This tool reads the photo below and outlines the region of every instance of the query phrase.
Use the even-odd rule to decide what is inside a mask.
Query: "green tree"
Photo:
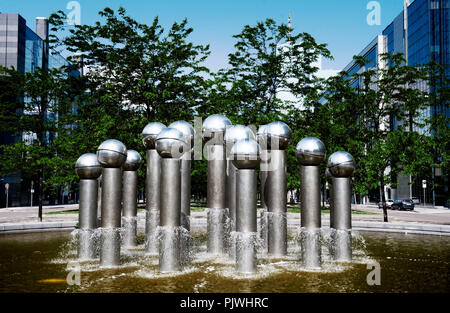
[[[7,131],[16,138],[15,142],[0,146],[0,171],[2,175],[8,175],[20,172],[23,177],[37,182],[39,202],[38,218],[42,222],[42,209],[44,188],[51,191],[55,186],[55,182],[61,182],[56,174],[65,164],[58,154],[58,150],[55,144],[55,137],[63,126],[58,118],[71,111],[73,92],[68,74],[65,68],[57,69],[35,68],[33,72],[21,73],[15,70],[2,67],[0,71],[0,77],[2,81],[2,85],[11,90],[2,96],[0,105],[2,112],[2,131]]]

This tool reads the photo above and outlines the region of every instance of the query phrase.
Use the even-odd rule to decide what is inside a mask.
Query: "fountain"
[[[77,161],[75,167],[76,173],[80,178],[79,219],[78,246],[78,260],[88,260],[95,259],[96,255],[96,251],[95,242],[92,238],[94,231],[97,227],[97,207],[98,185],[97,179],[101,174],[102,169],[95,154],[87,153],[81,156]]]
[[[265,186],[267,175],[269,160],[270,152],[267,148],[267,136],[266,132],[267,125],[263,125],[259,127],[256,135],[258,144],[260,145],[260,201],[261,205],[260,214],[260,224],[259,235],[261,242],[261,248],[266,254],[268,250],[268,233],[267,226],[268,228],[267,206],[265,200]]]
[[[332,182],[333,186],[332,191],[333,215],[332,250],[334,255],[334,259],[338,261],[352,261],[351,207],[351,177],[355,168],[353,157],[348,153],[343,151],[339,151],[334,153],[329,157],[327,167],[332,176]]]
[[[320,199],[320,182],[319,165],[325,159],[326,153],[324,144],[318,139],[314,137],[306,137],[299,142],[296,147],[296,156],[301,165],[301,193],[300,197],[301,205],[301,233],[302,263],[305,268],[321,268],[321,222]]]
[[[192,152],[194,143],[195,131],[193,127],[187,122],[183,121],[177,121],[169,125],[169,128],[174,128],[178,130],[183,134],[186,145],[186,152],[182,155],[181,160],[181,224],[188,232],[190,229],[190,219],[191,183],[191,168]]]
[[[115,139],[111,139],[103,142],[99,147],[97,151],[98,162],[103,166],[102,173],[102,219],[101,245],[100,254],[100,265],[103,267],[111,267],[120,265],[120,247],[121,213],[121,187],[122,166],[126,160],[127,156],[127,149],[123,143]]]
[[[236,192],[236,242],[235,246],[236,252],[236,271],[240,273],[255,273],[257,265],[256,259],[257,227],[256,209],[257,205],[256,192],[257,187],[256,170],[260,162],[259,155],[259,146],[255,140],[247,138],[237,141],[232,148],[231,153],[233,157],[233,164],[237,167]]]
[[[232,148],[237,141],[244,139],[254,139],[254,135],[251,130],[247,127],[242,125],[235,125],[227,129],[224,139],[226,147],[227,163],[227,178],[226,182],[227,184],[226,188],[227,194],[226,201],[229,212],[230,218],[230,232],[236,232],[236,203],[237,199],[236,192],[236,181],[237,169],[233,162],[233,156],[231,152]],[[229,248],[228,252],[231,259],[234,259],[236,250],[234,236],[230,236],[229,244]]]
[[[161,163],[161,159],[155,148],[155,144],[157,136],[166,126],[164,124],[157,122],[147,124],[142,133],[142,140],[144,145],[147,150],[146,155],[147,160],[146,177],[145,189],[146,201],[146,215],[145,238],[146,252],[149,254],[155,254],[159,253],[159,249],[157,237],[157,229],[160,224],[160,183]]]
[[[123,173],[123,192],[122,196],[123,206],[123,215],[122,219],[123,221],[124,237],[123,244],[125,248],[135,248],[137,245],[136,237],[137,233],[137,192],[138,176],[137,171],[141,165],[141,156],[136,150],[128,150],[126,162],[122,165]]]
[[[270,161],[268,165],[267,178],[264,186],[265,190],[266,203],[268,212],[268,251],[269,255],[278,257],[287,255],[287,215],[286,198],[287,192],[286,171],[286,154],[285,150],[289,145],[291,141],[291,130],[284,122],[273,122],[268,124],[265,131],[267,135],[267,147],[270,151]]]
[[[224,144],[224,137],[227,127],[231,126],[230,120],[224,116],[219,114],[215,114],[208,117],[204,122],[202,127],[203,137],[207,142],[205,145],[205,156],[208,162],[207,169],[207,238],[207,252],[214,255],[221,255],[225,253],[227,248],[226,239],[228,238],[227,221],[228,217],[226,205],[226,158]]]
[[[188,145],[185,142],[185,136],[177,129],[168,127],[162,130],[157,137],[156,142],[156,150],[162,159],[161,166],[161,198],[159,250],[159,268],[161,272],[175,272],[181,270],[180,237],[181,213],[181,163],[180,158],[186,149],[189,153],[191,148],[187,149]]]

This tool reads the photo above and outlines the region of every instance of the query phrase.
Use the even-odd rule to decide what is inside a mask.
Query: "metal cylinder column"
[[[257,185],[256,168],[259,164],[259,147],[256,141],[252,139],[243,139],[236,142],[232,149],[233,163],[237,168],[236,193],[236,241],[235,245],[236,263],[236,271],[240,273],[255,273],[257,269],[256,246],[257,248]]]
[[[267,146],[270,151],[270,160],[268,165],[267,174],[264,191],[268,214],[268,233],[267,237],[268,241],[268,253],[273,256],[281,257],[287,255],[287,206],[286,156],[285,149],[289,146],[291,139],[291,130],[284,122],[273,122],[268,124],[265,130],[267,137]]]
[[[96,255],[96,242],[94,236],[94,231],[97,227],[97,215],[98,179],[102,170],[95,154],[89,153],[81,156],[77,161],[75,168],[76,173],[80,178],[79,216],[78,246],[77,253],[79,260],[88,260],[95,259]]]
[[[120,263],[120,238],[121,216],[121,203],[122,171],[121,167],[127,158],[127,149],[119,140],[107,140],[100,145],[97,151],[98,162],[103,166],[102,175],[102,221],[101,247],[100,252],[100,267],[107,267],[118,266]]]
[[[158,228],[160,224],[160,197],[161,191],[160,186],[161,164],[161,158],[155,148],[157,135],[161,132],[162,129],[166,128],[164,124],[157,122],[152,122],[145,127],[142,133],[142,140],[144,145],[147,150],[146,155],[147,162],[145,187],[146,207],[145,236],[145,252],[148,254],[155,254],[159,253]]]
[[[312,137],[307,137],[300,141],[296,148],[296,155],[301,165],[301,189],[300,193],[301,205],[301,234],[302,262],[304,267],[309,268],[321,268],[321,217],[320,194],[320,179],[319,166],[326,156],[324,144],[319,139]]]
[[[160,246],[159,269],[162,272],[169,272],[180,271],[181,267],[180,242],[180,236],[178,227],[180,226],[181,183],[180,168],[180,160],[166,158],[162,160],[161,183],[161,213],[160,217],[161,229]]]
[[[334,214],[334,219],[332,237],[332,249],[334,259],[338,261],[351,261],[352,257],[351,222],[351,177],[355,169],[353,158],[349,153],[343,151],[339,151],[332,154],[329,158],[327,166],[332,176],[332,182],[333,186],[332,191],[332,199]]]
[[[226,252],[228,233],[227,225],[228,215],[226,208],[226,159],[224,143],[224,137],[226,129],[231,123],[228,118],[220,114],[216,114],[208,117],[204,122],[202,128],[204,139],[208,141],[205,146],[205,152],[207,160],[207,253],[221,255]]]
[[[136,238],[137,232],[137,190],[138,176],[137,171],[141,164],[141,158],[138,152],[134,150],[128,150],[127,155],[127,159],[123,167],[123,192],[122,196],[123,206],[123,216],[122,218],[123,222],[124,236],[123,245],[127,248],[133,248],[137,246]]]
[[[161,167],[161,198],[159,250],[159,268],[160,272],[175,272],[181,270],[181,248],[180,244],[181,228],[181,171],[180,173],[181,163],[180,158],[186,145],[184,141],[183,134],[175,128],[168,127],[161,131],[156,140],[156,148],[159,154],[162,158]]]

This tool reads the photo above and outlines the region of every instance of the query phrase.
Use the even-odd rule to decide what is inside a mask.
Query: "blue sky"
[[[335,59],[331,61],[324,61],[323,68],[342,69],[352,58],[356,54],[387,26],[403,9],[403,0],[378,0],[381,10],[381,25],[368,26],[366,18],[370,11],[366,7],[370,0],[216,0],[130,0],[126,1],[122,0],[78,0],[81,6],[81,24],[91,24],[98,19],[98,11],[107,6],[115,10],[120,6],[126,7],[128,13],[142,23],[150,23],[157,14],[163,27],[167,28],[174,22],[187,18],[194,31],[190,38],[194,43],[210,44],[212,53],[206,64],[213,70],[226,66],[228,53],[232,52],[235,41],[231,36],[239,33],[244,25],[252,25],[269,17],[279,22],[287,22],[290,11],[295,32],[307,32],[314,36],[319,43],[326,43]],[[27,20],[27,24],[31,29],[35,29],[35,16],[48,16],[53,12],[59,10],[70,12],[67,8],[68,0],[1,0],[0,7],[0,12],[9,13],[19,13]]]

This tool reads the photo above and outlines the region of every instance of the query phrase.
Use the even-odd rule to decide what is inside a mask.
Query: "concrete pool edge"
[[[353,221],[352,225],[354,230],[381,232],[391,232],[409,234],[422,234],[427,235],[450,236],[450,225],[411,223],[390,223],[366,221]],[[73,230],[78,223],[75,221],[65,221],[61,222],[8,223],[0,224],[0,235],[7,234],[11,234],[35,232],[56,231],[62,231]],[[191,218],[191,226],[197,228],[206,227],[206,218]],[[288,228],[293,229],[298,228],[300,224],[298,219],[288,219]],[[138,223],[138,227],[142,229],[145,228],[144,221],[140,220]],[[329,221],[327,220],[322,221],[322,226],[329,227]]]

